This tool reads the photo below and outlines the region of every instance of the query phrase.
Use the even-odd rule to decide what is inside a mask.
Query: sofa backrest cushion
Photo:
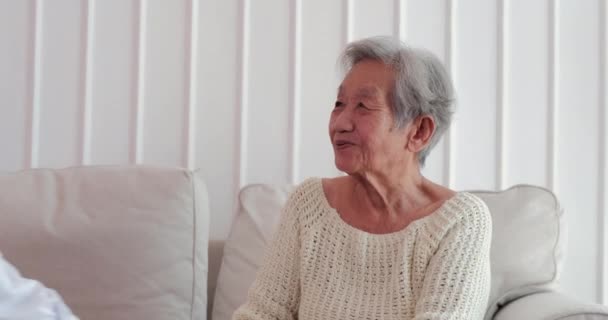
[[[56,170],[39,169],[0,174],[0,250],[8,261],[15,265],[25,277],[32,278],[57,291],[76,315],[83,319],[206,319],[207,246],[209,219],[207,191],[199,173],[175,168],[129,167],[80,167]]]
[[[493,233],[491,251],[492,282],[488,308],[485,319],[491,319],[500,308],[514,300],[529,294],[557,289],[565,254],[566,242],[566,232],[563,216],[563,212],[555,195],[550,191],[541,187],[526,185],[518,185],[501,192],[483,191],[473,192],[487,204],[492,214],[493,226]]]
[[[481,191],[473,192],[486,202],[492,214],[493,222],[493,238],[491,253],[492,275],[492,287],[486,319],[490,319],[499,307],[514,299],[530,293],[552,289],[556,284],[563,254],[564,240],[560,207],[553,193],[543,188],[524,185],[520,185],[501,192]],[[228,320],[237,307],[245,302],[248,289],[254,280],[256,272],[262,261],[265,249],[278,223],[281,209],[293,187],[289,186],[275,187],[267,185],[251,185],[242,189],[239,196],[239,210],[225,244],[224,253],[217,283],[213,312],[213,320]]]

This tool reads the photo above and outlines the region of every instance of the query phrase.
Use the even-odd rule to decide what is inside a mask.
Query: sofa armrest
[[[583,303],[578,301],[563,294],[555,292],[543,292],[525,296],[516,300],[511,302],[499,310],[493,320],[520,320],[518,319],[543,320],[563,319],[572,320],[608,320],[608,307],[606,306]]]

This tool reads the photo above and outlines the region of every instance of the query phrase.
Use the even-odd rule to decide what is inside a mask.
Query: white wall
[[[562,200],[569,229],[569,249],[563,279],[564,287],[581,298],[608,304],[608,254],[606,202],[607,162],[607,6],[603,0],[450,0],[307,0],[175,1],[151,0],[0,0],[0,170],[16,170],[33,167],[61,167],[74,165],[142,163],[202,168],[210,186],[213,215],[212,238],[219,239],[226,237],[238,188],[249,183],[295,183],[306,177],[336,175],[325,128],[338,82],[335,60],[345,42],[373,34],[397,35],[411,44],[432,49],[450,67],[457,88],[459,108],[453,127],[432,155],[425,174],[456,189],[498,189],[518,183],[538,184],[553,189]]]

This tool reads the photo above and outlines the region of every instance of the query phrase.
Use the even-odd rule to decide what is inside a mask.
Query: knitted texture
[[[321,179],[313,178],[305,181],[292,193],[283,210],[279,227],[267,251],[264,262],[248,294],[248,301],[235,312],[233,319],[304,319],[451,319],[483,319],[490,290],[490,268],[491,216],[484,202],[472,194],[463,192],[456,194],[432,214],[414,221],[402,230],[387,234],[372,234],[355,228],[345,222],[329,204],[323,190]]]

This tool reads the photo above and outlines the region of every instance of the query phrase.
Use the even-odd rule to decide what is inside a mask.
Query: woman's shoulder
[[[304,224],[308,225],[314,220],[318,220],[319,217],[323,215],[328,208],[327,200],[324,193],[323,184],[323,179],[318,177],[314,177],[306,179],[295,187],[290,194],[284,208],[285,214],[293,217],[300,222],[304,222]]]
[[[468,213],[471,215],[490,215],[490,211],[485,202],[481,198],[474,194],[469,192],[458,192],[455,197],[458,201],[457,202],[458,207],[464,212]]]
[[[299,203],[313,201],[321,195],[320,190],[322,191],[322,179],[318,177],[312,177],[306,179],[299,184],[295,186],[295,187],[290,194],[288,199],[288,203]]]
[[[457,224],[465,226],[466,229],[475,230],[491,228],[491,213],[485,202],[477,196],[468,192],[459,192],[446,204],[446,212],[454,219]]]
[[[434,213],[430,217],[427,222],[427,231],[439,236],[447,234],[451,230],[455,228],[466,231],[470,231],[491,228],[491,214],[485,202],[475,195],[467,192],[458,192],[443,203],[443,205]]]
[[[348,177],[338,177],[328,178],[312,177],[306,179],[295,187],[290,196],[290,200],[295,201],[300,201],[309,199],[324,200],[331,203],[331,200],[345,184],[349,183]]]

